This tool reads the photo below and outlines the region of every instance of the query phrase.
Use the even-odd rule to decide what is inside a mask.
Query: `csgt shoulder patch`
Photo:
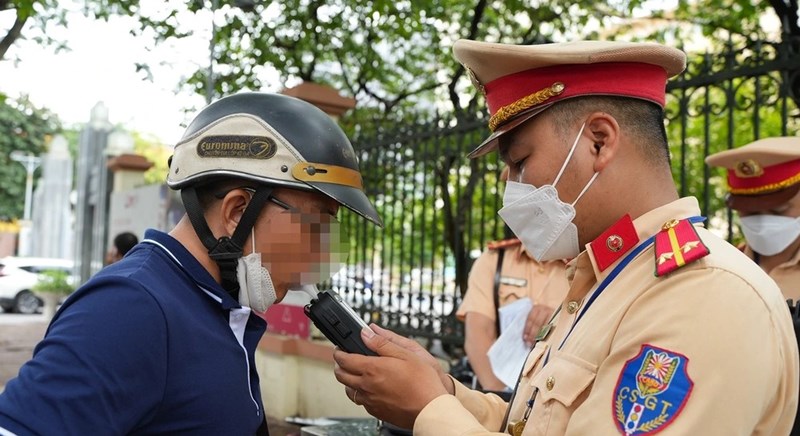
[[[682,354],[643,343],[638,354],[626,362],[620,373],[613,395],[612,410],[617,427],[622,435],[631,436],[652,434],[670,425],[682,410],[688,399],[693,387],[693,383],[688,374],[687,369],[689,359]]]

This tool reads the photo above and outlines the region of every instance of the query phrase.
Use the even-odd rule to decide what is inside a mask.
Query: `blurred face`
[[[254,227],[255,241],[255,251],[261,253],[263,266],[268,269],[272,278],[279,301],[283,299],[290,288],[295,288],[302,284],[313,284],[329,278],[328,268],[331,263],[339,260],[339,254],[344,250],[340,244],[339,226],[336,217],[339,207],[337,202],[320,193],[277,188],[273,193],[274,200],[267,203]],[[250,254],[252,245],[249,238],[243,254]]]
[[[116,246],[112,245],[112,246],[106,255],[105,261],[106,265],[114,263],[122,259],[122,257],[116,247]]]

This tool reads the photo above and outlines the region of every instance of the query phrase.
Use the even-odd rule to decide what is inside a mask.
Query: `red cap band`
[[[575,96],[594,95],[620,96],[638,98],[654,102],[663,107],[665,103],[665,92],[667,80],[667,72],[660,66],[643,63],[623,62],[619,63],[573,64],[538,68],[507,75],[485,84],[486,97],[490,113],[493,115],[501,108],[514,103],[531,94],[552,86],[555,82],[559,82],[565,85],[563,92],[547,99],[541,104],[548,104]]]
[[[737,171],[729,169],[727,173],[729,189],[732,194],[758,194],[771,192],[786,188],[800,182],[800,159],[790,161],[761,168],[761,175],[743,176],[737,175]]]

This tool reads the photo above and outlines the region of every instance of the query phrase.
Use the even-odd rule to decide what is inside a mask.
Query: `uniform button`
[[[568,302],[567,307],[567,311],[569,314],[573,314],[577,311],[580,306],[580,302],[573,300]]]
[[[546,381],[546,387],[548,390],[552,390],[555,384],[555,380],[554,376],[549,376]]]

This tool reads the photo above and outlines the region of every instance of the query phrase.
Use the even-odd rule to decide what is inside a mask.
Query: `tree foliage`
[[[134,148],[135,152],[149,160],[154,165],[144,173],[144,184],[163,184],[168,170],[167,162],[172,153],[172,149],[159,142],[159,140],[148,135],[143,135],[133,132],[134,142]]]
[[[329,84],[357,98],[363,106],[380,108],[384,113],[423,106],[435,106],[434,102],[449,101],[451,110],[462,110],[469,102],[462,102],[458,92],[464,85],[464,70],[453,61],[449,51],[453,41],[460,38],[525,44],[553,40],[598,37],[642,37],[680,41],[698,29],[713,39],[726,40],[733,35],[753,39],[767,36],[760,19],[767,13],[776,13],[785,34],[800,35],[797,0],[679,0],[675,7],[642,0],[565,1],[499,0],[426,0],[422,1],[352,0],[189,0],[182,2],[142,2],[138,0],[81,0],[82,13],[103,20],[115,15],[136,17],[140,25],[136,32],[152,39],[151,45],[173,38],[198,37],[186,23],[209,21],[209,11],[213,9],[215,18],[214,57],[216,61],[215,95],[224,95],[240,89],[276,89],[299,79]],[[17,39],[28,37],[42,43],[65,45],[48,36],[47,27],[66,24],[65,3],[54,0],[0,0],[0,11],[12,10],[16,19],[0,41],[0,60]],[[202,66],[186,81],[190,88],[205,96],[208,70]],[[270,70],[279,73],[280,84],[269,83]],[[644,21],[650,31],[640,30]]]
[[[58,48],[64,48],[64,42],[55,40],[46,33],[47,26],[66,25],[65,10],[59,6],[58,0],[0,0],[0,12],[11,11],[14,15],[14,20],[10,27],[5,30],[5,34],[0,34],[0,60],[4,59],[8,51],[17,40],[24,37],[23,31],[27,30],[30,39],[42,44],[54,45]]]
[[[666,8],[660,4],[641,0],[566,1],[498,0],[426,0],[422,1],[352,0],[188,0],[184,2],[143,2],[136,0],[85,0],[80,3],[84,14],[105,20],[113,15],[134,16],[141,25],[134,31],[146,37],[143,42],[155,45],[172,38],[207,37],[193,33],[198,22],[210,22],[210,11],[214,9],[214,95],[226,95],[242,89],[277,90],[301,80],[328,84],[357,99],[361,111],[371,111],[382,117],[397,117],[422,111],[471,112],[479,108],[477,99],[463,96],[473,95],[463,69],[451,57],[451,43],[460,38],[523,44],[579,38],[642,38],[681,41],[699,31],[721,41],[737,35],[755,39],[767,36],[759,21],[768,11],[777,13],[786,34],[798,35],[797,1],[774,0],[753,2],[746,0],[680,0],[675,7]],[[53,0],[0,0],[0,10],[14,10],[17,19],[0,44],[0,60],[8,47],[26,31],[45,44],[57,42],[48,37],[47,26],[65,24],[64,3]],[[207,95],[208,68],[200,65],[184,84],[201,95]],[[147,69],[147,65],[137,64],[136,69]],[[644,31],[640,29],[642,22],[649,23]],[[279,83],[272,83],[277,72]]]
[[[0,186],[0,221],[4,221],[22,218],[23,214],[26,183],[26,170],[21,164],[11,159],[10,154],[14,151],[19,151],[38,156],[45,152],[49,137],[60,130],[60,123],[56,116],[44,109],[35,107],[26,97],[18,100],[5,99],[0,101],[0,178],[4,181]]]

